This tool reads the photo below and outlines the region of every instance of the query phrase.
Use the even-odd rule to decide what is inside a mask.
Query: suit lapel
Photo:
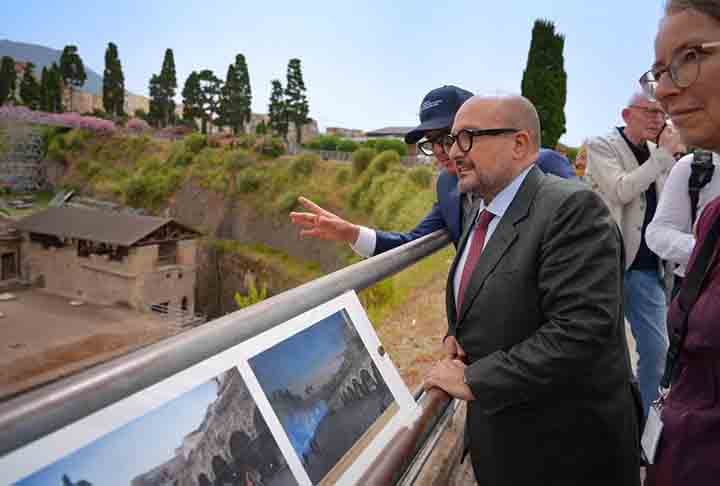
[[[503,257],[518,238],[518,233],[515,227],[517,223],[527,216],[531,204],[544,176],[536,166],[531,169],[504,215],[498,224],[489,241],[486,242],[478,263],[473,272],[465,294],[457,321],[458,325],[461,323],[479,292],[490,274],[500,264]],[[466,234],[464,240],[468,239]]]
[[[462,232],[462,221],[461,217],[462,211],[462,202],[457,184],[455,185],[449,194],[449,222],[453,223],[454,227],[449,228],[451,233],[451,236],[455,242],[460,239]]]

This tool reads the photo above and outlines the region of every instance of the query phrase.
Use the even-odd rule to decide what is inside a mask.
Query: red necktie
[[[473,272],[477,264],[481,254],[489,225],[495,215],[486,210],[480,212],[473,237],[469,248],[467,257],[462,271],[462,275],[458,291],[457,307],[458,311],[460,310],[466,289],[470,281]]]

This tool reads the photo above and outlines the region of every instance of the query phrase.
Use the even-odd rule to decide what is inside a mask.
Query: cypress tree
[[[57,113],[61,113],[64,111],[63,98],[63,83],[61,70],[57,64],[53,63],[48,71],[47,91],[48,101],[48,111]]]
[[[201,89],[197,71],[192,71],[186,80],[182,91],[183,103],[183,118],[186,123],[192,122],[194,126],[196,118],[202,118]]]
[[[83,86],[87,77],[81,57],[79,56],[77,47],[73,45],[66,45],[62,53],[60,60],[60,74],[65,86],[69,88],[70,111],[72,111],[72,101],[74,89]]]
[[[175,103],[174,99],[176,95],[177,83],[174,56],[172,49],[168,48],[165,52],[162,66],[159,77],[160,87],[160,100],[161,120],[162,126],[167,126],[175,121]]]
[[[48,71],[46,67],[43,67],[41,73],[40,87],[39,94],[39,109],[42,111],[50,111],[49,109],[48,86]]]
[[[225,84],[223,88],[222,114],[221,115],[222,124],[232,127],[234,135],[244,131],[246,124],[250,121],[251,115],[251,92],[246,62],[243,54],[237,54],[235,64],[229,65]]]
[[[15,62],[13,58],[7,56],[3,56],[0,62],[0,105],[4,104],[7,102],[15,100],[15,93],[17,84],[17,75],[15,69]]]
[[[306,88],[303,80],[301,68],[300,59],[294,58],[289,61],[287,71],[287,82],[285,90],[285,102],[288,120],[294,124],[296,132],[296,141],[300,145],[302,134],[302,128],[308,121],[309,108],[306,94]]]
[[[39,108],[40,100],[40,87],[33,73],[35,67],[33,63],[29,62],[26,65],[20,85],[20,97],[23,104],[33,110],[37,110]]]
[[[150,97],[149,104],[149,111],[147,115],[148,122],[153,126],[158,127],[162,126],[164,114],[163,109],[164,98],[162,93],[162,89],[160,77],[157,75],[153,74],[149,82],[149,93]]]
[[[543,147],[555,148],[560,138],[566,131],[566,121],[564,110],[566,99],[566,88],[567,76],[564,69],[563,49],[565,40],[563,35],[555,32],[555,25],[549,20],[536,20],[532,32],[532,39],[528,55],[527,66],[522,78],[522,94],[534,104],[539,114],[541,125],[541,135]]]
[[[114,43],[110,42],[105,53],[105,67],[103,75],[103,105],[106,112],[113,116],[124,116],[124,100],[125,96],[124,79],[121,63],[119,59],[117,47]]]
[[[284,96],[284,92],[280,81],[276,79],[272,81],[272,90],[268,109],[269,121],[269,126],[272,131],[286,140],[288,131],[288,116]]]

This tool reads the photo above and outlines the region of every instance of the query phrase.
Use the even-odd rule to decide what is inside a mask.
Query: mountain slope
[[[54,62],[59,63],[60,58],[62,51],[39,45],[11,41],[6,39],[0,39],[0,57],[5,56],[11,57],[16,61],[26,62],[30,61],[36,65],[36,74],[39,75],[43,67],[48,67]],[[85,65],[87,79],[84,85],[79,89],[98,95],[102,95],[102,76]]]

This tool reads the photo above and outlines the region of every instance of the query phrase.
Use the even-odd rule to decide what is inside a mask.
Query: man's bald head
[[[525,98],[517,95],[509,96],[476,96],[465,102],[456,115],[452,131],[456,139],[450,150],[449,155],[458,165],[459,187],[461,192],[472,192],[480,194],[487,205],[508,183],[537,161],[540,145],[540,126],[538,114],[531,102]],[[492,132],[492,129],[504,129],[500,133]]]
[[[482,112],[492,117],[497,126],[483,128],[514,128],[520,130],[525,130],[529,133],[531,142],[535,150],[539,151],[541,144],[541,130],[539,116],[533,104],[525,97],[518,95],[501,95],[487,96],[477,95],[466,101],[460,109],[458,115],[465,111],[469,115]]]

